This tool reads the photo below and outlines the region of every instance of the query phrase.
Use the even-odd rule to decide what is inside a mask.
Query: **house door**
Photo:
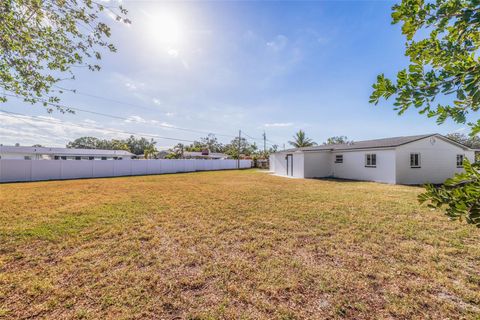
[[[293,176],[293,155],[291,154],[287,154],[286,158],[286,172],[287,176]]]

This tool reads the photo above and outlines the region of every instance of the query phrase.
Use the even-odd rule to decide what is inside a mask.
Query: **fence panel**
[[[147,161],[130,161],[131,163],[131,175],[143,175],[147,174]]]
[[[2,177],[0,181],[4,182],[17,181],[30,181],[31,177],[31,160],[20,160],[6,159],[4,160],[0,160],[1,172]]]
[[[0,182],[30,181],[102,177],[107,177],[137,175],[170,173],[214,170],[237,169],[237,161],[233,160],[173,159],[149,160],[37,160],[9,159],[0,159]],[[240,168],[247,168],[251,167],[251,160],[240,160]]]
[[[87,160],[82,161],[78,160],[31,160],[34,161],[59,161],[61,166],[61,179],[89,178],[93,177],[93,161]]]
[[[105,161],[92,161],[93,163],[93,176],[96,177],[111,177],[115,175],[114,172],[114,166],[107,160],[103,160]]]
[[[57,180],[62,178],[62,167],[60,161],[48,161],[44,164],[43,161],[35,161],[31,160],[31,181],[48,180]]]

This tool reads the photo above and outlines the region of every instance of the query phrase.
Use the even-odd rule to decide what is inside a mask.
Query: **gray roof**
[[[127,151],[121,150],[113,150],[91,149],[84,149],[45,147],[37,147],[15,146],[0,146],[0,153],[8,153],[31,154],[60,155],[71,156],[75,155],[78,156],[133,156],[135,155]]]
[[[445,137],[439,134],[423,134],[425,135],[404,136],[378,139],[361,141],[356,141],[352,143],[348,144],[322,145],[309,147],[290,149],[284,151],[323,151],[321,150],[330,151],[350,150],[361,149],[388,148],[396,147],[429,137],[436,136],[440,137],[448,141],[467,149],[469,148]]]
[[[228,155],[227,155],[223,153],[219,153],[209,152],[208,154],[204,154],[201,152],[192,152],[186,151],[182,154],[185,156],[191,157],[195,157],[214,158],[228,158]]]

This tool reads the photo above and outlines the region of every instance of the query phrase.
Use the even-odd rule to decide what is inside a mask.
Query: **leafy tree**
[[[0,95],[0,102],[7,102],[7,94],[21,97],[27,102],[34,103],[41,102],[45,107],[60,101],[59,95],[63,90],[56,85],[63,79],[74,79],[73,67],[87,67],[93,71],[100,70],[100,65],[96,64],[102,57],[102,49],[112,52],[116,51],[115,46],[107,41],[111,34],[110,27],[102,21],[101,13],[107,10],[116,17],[117,22],[131,23],[126,17],[127,11],[122,7],[114,9],[99,1],[87,0],[5,0],[0,2],[0,87],[4,91]]]
[[[294,139],[293,141],[289,141],[289,144],[297,148],[308,147],[314,146],[318,144],[311,139],[306,137],[306,135],[304,131],[303,130],[299,130],[293,137]]]
[[[255,144],[250,144],[247,139],[243,138],[243,137],[239,140],[238,136],[237,138],[236,136],[230,143],[225,146],[225,153],[234,159],[238,159],[241,155],[250,156],[256,152],[258,148]],[[240,140],[240,156],[239,153],[239,142]]]
[[[326,142],[324,142],[324,145],[328,145],[343,144],[347,144],[352,142],[348,140],[348,137],[344,136],[334,136],[329,138],[328,138]]]
[[[478,54],[480,46],[480,0],[438,0],[434,2],[421,0],[404,0],[393,7],[392,19],[394,24],[402,23],[402,33],[407,37],[406,54],[410,61],[408,68],[399,71],[394,82],[382,74],[378,76],[369,102],[377,104],[381,98],[388,99],[393,96],[395,100],[394,106],[400,115],[411,107],[418,109],[421,114],[436,118],[439,125],[449,118],[460,124],[467,122],[467,114],[480,110],[480,58]],[[479,167],[464,160],[465,172],[447,180],[443,186],[437,188],[431,185],[426,187],[426,192],[419,196],[420,202],[429,202],[432,207],[439,208],[447,206],[446,214],[455,220],[464,217],[467,222],[480,226],[478,219],[480,209]],[[471,127],[471,137],[480,132],[480,121],[467,123]]]
[[[130,152],[136,155],[140,155],[145,153],[145,150],[154,150],[156,151],[155,147],[156,143],[153,139],[149,140],[143,137],[139,138],[135,138],[132,134],[128,139],[124,140]]]
[[[428,202],[428,206],[432,208],[438,208],[447,207],[445,214],[453,220],[459,220],[464,219],[469,223],[473,224],[480,228],[480,164],[471,165],[467,159],[464,163],[465,172],[457,175],[452,178],[447,180],[442,187],[438,188],[432,185],[426,186],[426,192],[419,196],[420,203]]]
[[[183,153],[185,149],[185,148],[184,144],[180,143],[177,144],[177,145],[172,148],[168,150],[168,153],[166,157],[164,158],[169,159],[179,159],[183,157]]]
[[[468,136],[464,134],[460,133],[450,133],[452,134],[447,134],[446,137],[450,139],[466,146],[473,149],[480,149],[480,136],[477,135],[473,136]]]
[[[155,158],[157,151],[154,145],[148,145],[144,150],[144,155],[145,159],[151,159]]]
[[[439,0],[435,1],[413,0],[404,0],[393,7],[392,19],[394,24],[402,23],[402,33],[407,37],[406,48],[406,54],[410,60],[408,68],[399,71],[395,82],[382,75],[378,75],[370,101],[377,104],[381,98],[395,97],[395,108],[401,114],[411,107],[417,108],[421,114],[425,114],[429,117],[436,117],[438,123],[443,123],[446,119],[450,118],[459,123],[465,123],[467,114],[478,111],[480,107],[480,58],[478,54],[480,46],[480,0]],[[480,133],[480,120],[468,124],[472,130],[472,135]]]
[[[89,149],[101,149],[100,146],[102,142],[100,139],[93,137],[80,137],[70,142],[65,146],[68,148]]]
[[[208,136],[206,137],[201,138],[200,141],[194,141],[192,145],[185,146],[185,151],[196,152],[200,152],[204,150],[208,150],[211,152],[220,152],[220,153],[224,152],[225,148],[225,146],[221,143],[218,140],[214,134],[208,134]]]
[[[115,139],[109,140],[104,140],[94,137],[84,137],[78,138],[71,142],[66,145],[67,148],[92,149],[117,150],[125,150],[130,152],[136,155],[140,155],[145,154],[146,149],[149,155],[156,153],[155,147],[156,143],[153,139],[149,140],[145,138],[135,138],[132,134],[128,139],[124,140],[119,140]]]

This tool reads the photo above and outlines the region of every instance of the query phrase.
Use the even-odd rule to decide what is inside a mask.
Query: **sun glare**
[[[178,47],[184,43],[185,37],[185,29],[180,17],[176,14],[172,12],[159,12],[161,13],[152,14],[149,18],[149,32],[151,36],[151,40],[156,44],[162,48],[169,50],[178,50]]]

